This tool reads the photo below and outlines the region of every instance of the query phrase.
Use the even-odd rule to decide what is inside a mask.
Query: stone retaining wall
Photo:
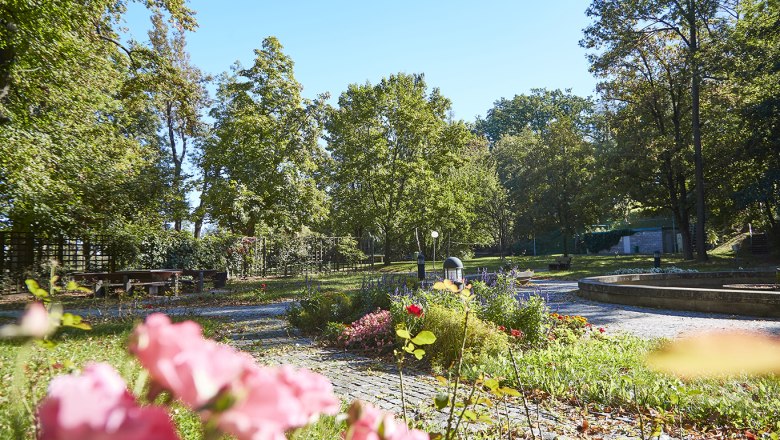
[[[668,274],[636,274],[593,277],[580,280],[577,295],[587,299],[611,303],[648,307],[705,312],[780,318],[780,291],[769,292],[726,289],[722,288],[722,284],[751,283],[775,283],[775,271],[736,271],[734,272],[715,272]]]

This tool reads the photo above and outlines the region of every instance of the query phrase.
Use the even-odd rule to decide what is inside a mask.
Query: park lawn
[[[88,361],[105,362],[113,365],[135,393],[143,391],[144,383],[140,365],[127,351],[128,337],[140,319],[124,318],[94,323],[92,330],[60,329],[53,339],[57,344],[50,349],[33,344],[27,344],[16,341],[0,341],[0,376],[5,384],[0,390],[0,428],[1,438],[33,438],[34,424],[33,402],[37,402],[45,396],[48,385],[54,376],[82,368]],[[173,412],[173,418],[183,439],[201,439],[202,435],[200,422],[196,414],[178,405]],[[175,321],[193,319],[199,322],[204,329],[204,334],[210,337],[221,338],[223,323],[213,319],[174,317]]]

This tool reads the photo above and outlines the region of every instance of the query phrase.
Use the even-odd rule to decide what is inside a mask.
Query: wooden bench
[[[571,265],[572,257],[570,256],[561,256],[556,258],[554,262],[548,264],[549,271],[558,270],[563,270],[570,269]]]

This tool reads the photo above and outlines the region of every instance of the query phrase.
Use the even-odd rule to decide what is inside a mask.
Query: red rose
[[[422,309],[418,306],[414,304],[412,304],[408,306],[407,305],[406,309],[408,313],[413,315],[419,318],[423,315],[423,313]]]
[[[507,329],[503,326],[498,326],[498,329],[503,332],[507,331],[505,330]]]
[[[604,333],[605,331],[606,330],[602,327],[599,327],[598,329],[600,333]]]
[[[516,338],[522,338],[523,334],[522,331],[521,331],[517,329],[511,329],[510,333],[512,334],[510,335]]]

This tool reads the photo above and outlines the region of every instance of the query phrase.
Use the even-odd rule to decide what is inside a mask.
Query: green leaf
[[[42,340],[39,339],[34,342],[39,346],[47,349],[51,349],[55,347],[56,346],[55,342],[46,339]]]
[[[64,313],[61,318],[61,325],[63,326],[81,329],[84,330],[90,330],[92,329],[91,325],[83,320],[81,316],[68,313]]]
[[[74,281],[69,281],[66,286],[66,290],[69,291],[80,291],[86,293],[92,293],[91,289],[81,286],[76,282]]]
[[[485,379],[484,386],[492,391],[495,391],[499,386],[499,382],[496,380],[491,378],[486,380]]]
[[[507,387],[503,387],[499,390],[505,395],[506,395],[514,397],[519,397],[521,394],[515,389]]]
[[[435,405],[438,410],[440,410],[448,406],[450,402],[449,397],[449,395],[445,393],[439,393],[435,396],[434,401]]]
[[[396,335],[401,338],[404,339],[411,339],[411,335],[408,330],[404,329],[397,329],[396,331]]]
[[[419,360],[421,360],[423,357],[425,353],[426,352],[422,349],[418,349],[420,348],[416,349],[415,349],[413,353],[415,357]]]
[[[494,423],[492,418],[488,415],[482,415],[478,417],[477,421],[480,422],[488,424],[492,424]]]
[[[28,289],[35,297],[39,299],[43,299],[48,298],[49,294],[46,290],[42,289],[36,281],[31,279],[27,279],[25,283]]]
[[[470,421],[474,421],[477,419],[477,415],[474,411],[470,410],[465,410],[463,414],[463,415],[465,419]]]
[[[436,337],[431,331],[423,330],[415,336],[412,340],[413,343],[417,345],[430,345],[436,341]]]

